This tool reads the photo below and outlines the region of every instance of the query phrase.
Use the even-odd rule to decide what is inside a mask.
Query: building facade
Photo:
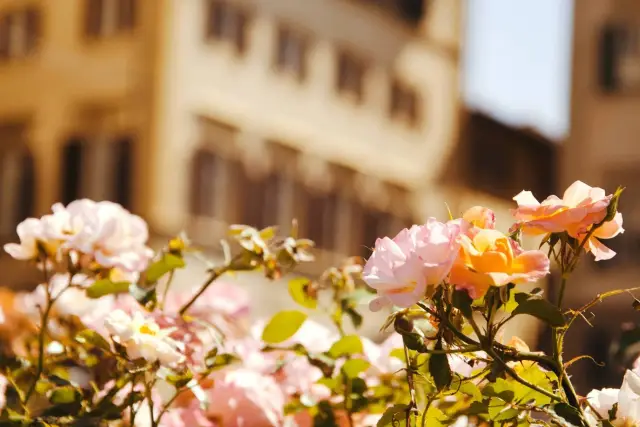
[[[619,184],[626,187],[620,205],[624,218],[624,234],[604,243],[619,253],[612,260],[595,263],[591,260],[582,263],[567,291],[567,304],[573,307],[584,303],[598,294],[612,289],[637,287],[640,226],[640,144],[637,139],[640,134],[640,96],[640,4],[634,1],[609,0],[597,2],[574,2],[574,26],[571,125],[570,134],[563,148],[563,159],[561,163],[561,188],[565,188],[576,179],[604,188],[611,194]],[[629,321],[637,322],[637,315],[632,308],[630,295],[625,295],[605,301],[594,309],[593,328],[583,321],[573,333],[574,339],[568,344],[572,354],[594,354],[597,361],[608,362],[611,343],[617,338],[621,323]],[[572,372],[585,390],[591,386],[620,385],[621,374],[609,363],[605,369],[589,362],[579,362]]]
[[[67,202],[80,197],[115,200],[148,220],[156,245],[183,230],[216,258],[216,246],[229,224],[280,225],[286,232],[292,218],[298,218],[302,234],[317,242],[320,266],[337,263],[346,255],[368,256],[376,238],[432,216],[447,218],[447,204],[455,215],[478,203],[496,207],[503,230],[509,225],[507,189],[486,191],[498,181],[477,181],[485,173],[472,167],[467,141],[460,133],[470,117],[460,105],[460,56],[464,11],[464,0],[304,0],[55,0],[0,0],[0,153],[1,169],[0,232],[3,242],[15,239],[14,226],[26,216],[44,214],[55,201]],[[285,286],[264,286],[252,276],[244,282],[256,296],[258,317],[289,304]],[[22,265],[0,255],[0,263],[11,286],[31,286],[37,279],[29,275]],[[180,274],[186,285],[197,283],[201,267]],[[369,330],[376,331],[380,320],[372,317]]]

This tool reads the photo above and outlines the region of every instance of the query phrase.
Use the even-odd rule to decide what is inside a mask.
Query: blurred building
[[[638,286],[640,243],[640,122],[640,27],[640,3],[630,0],[608,0],[596,2],[575,2],[571,121],[570,135],[563,149],[561,188],[565,188],[577,179],[602,187],[611,194],[619,184],[626,187],[620,206],[624,219],[625,234],[603,242],[618,253],[612,260],[596,262],[590,260],[583,263],[568,287],[566,305],[575,308],[607,290]],[[617,338],[620,325],[622,321],[637,321],[637,313],[631,307],[633,299],[626,294],[604,302],[594,309],[593,328],[582,321],[569,344],[572,354],[594,354],[597,361],[607,361],[609,344]],[[588,386],[620,385],[621,376],[612,375],[611,364],[605,369],[587,361],[583,361],[572,367],[572,373],[586,391]]]
[[[55,201],[69,202],[80,197],[115,200],[147,219],[157,244],[185,229],[197,244],[215,250],[228,224],[279,225],[286,231],[292,218],[298,218],[302,234],[318,242],[320,265],[338,262],[344,255],[367,255],[376,238],[432,216],[447,218],[447,204],[455,216],[474,204],[488,204],[498,211],[501,229],[508,227],[510,198],[524,187],[536,188],[536,142],[481,115],[464,113],[460,95],[460,54],[464,15],[464,0],[270,0],[0,0],[0,154],[1,168],[0,233],[4,241],[15,239],[15,226],[23,217],[45,213]],[[286,287],[261,287],[249,279],[264,310],[259,315],[270,313],[286,302]],[[4,257],[0,259],[5,278],[17,286],[30,284],[34,279],[15,272],[23,266]],[[182,281],[194,283],[196,274],[185,274]]]

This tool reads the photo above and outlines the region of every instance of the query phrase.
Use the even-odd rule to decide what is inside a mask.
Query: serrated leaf
[[[498,398],[491,398],[489,402],[488,408],[488,412],[489,416],[492,420],[497,422],[506,421],[516,418],[519,414],[519,411],[517,409],[507,406],[504,401]]]
[[[334,343],[331,347],[328,353],[330,357],[336,358],[348,355],[360,354],[363,353],[363,345],[361,340],[359,336],[355,335],[346,335]]]
[[[317,300],[316,296],[310,294],[309,290],[310,280],[305,278],[296,278],[289,281],[288,286],[289,293],[292,299],[297,303],[306,308],[315,309],[317,306]]]
[[[363,359],[350,359],[345,362],[342,367],[342,370],[347,377],[351,379],[358,377],[359,374],[367,370],[371,365],[369,362]]]
[[[297,310],[284,310],[286,311],[281,311],[274,316],[272,318],[266,326],[262,334],[262,339],[265,343],[272,344],[276,344],[284,341],[292,337],[299,329],[307,318],[307,314],[304,313]]]
[[[553,409],[555,413],[573,425],[582,427],[586,425],[583,422],[579,412],[577,409],[563,402],[561,402],[554,405]]]
[[[95,331],[90,329],[86,329],[81,331],[76,335],[75,340],[82,344],[89,345],[94,347],[99,348],[105,351],[111,351],[111,346],[107,340],[101,335]]]
[[[404,421],[406,417],[406,413],[408,406],[404,404],[396,404],[388,408],[387,408],[377,423],[377,427],[394,427],[400,425],[400,420],[404,425]]]
[[[185,267],[185,262],[182,257],[169,253],[164,253],[161,259],[151,264],[146,271],[146,275],[145,276],[147,285],[155,283],[163,276],[173,270]]]
[[[565,325],[565,320],[560,309],[546,300],[536,296],[531,296],[520,294],[516,294],[516,301],[518,302],[518,306],[513,311],[513,315],[527,314],[544,321],[553,327],[561,327]]]
[[[81,399],[81,394],[75,387],[68,385],[70,386],[64,386],[53,389],[49,392],[49,401],[54,404],[70,404],[75,402]]]
[[[96,281],[92,284],[86,289],[86,295],[90,298],[96,299],[108,295],[122,293],[126,293],[129,291],[130,283],[126,282],[114,282],[108,279],[101,279]]]
[[[439,391],[442,390],[450,385],[453,378],[449,363],[449,360],[446,354],[432,353],[429,358],[429,372],[434,380],[436,387]],[[435,346],[435,350],[442,350],[442,341],[438,341]]]

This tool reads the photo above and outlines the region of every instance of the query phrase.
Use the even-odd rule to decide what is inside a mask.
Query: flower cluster
[[[600,242],[622,232],[622,216],[617,210],[621,189],[611,195],[578,181],[566,191],[562,200],[552,195],[540,204],[528,190],[515,196],[514,223],[508,235],[496,229],[496,213],[478,205],[443,223],[435,218],[376,241],[373,253],[365,263],[352,258],[340,266],[328,269],[316,280],[301,276],[288,281],[288,291],[298,308],[280,311],[269,319],[251,319],[250,297],[244,289],[223,279],[227,273],[261,274],[268,279],[280,278],[299,263],[311,261],[311,241],[293,236],[279,237],[272,226],[261,230],[246,226],[231,226],[223,264],[210,266],[203,284],[193,290],[171,285],[187,264],[187,252],[195,251],[184,236],[172,239],[166,247],[156,253],[147,246],[147,223],[115,203],[80,200],[65,206],[54,204],[51,214],[26,220],[18,226],[19,243],[4,246],[15,259],[36,262],[47,280],[28,293],[0,292],[0,425],[90,425],[155,427],[350,427],[437,426],[475,427],[490,425],[597,427],[640,424],[640,372],[629,370],[620,389],[595,390],[585,397],[577,395],[563,357],[564,338],[570,327],[603,298],[630,292],[621,290],[601,295],[582,307],[566,310],[561,303],[567,279],[585,250],[601,261],[615,255]],[[551,353],[534,352],[518,337],[505,334],[505,325],[517,316],[533,316],[551,328]],[[539,280],[549,273],[554,260],[564,277],[557,303],[545,300],[541,288],[526,292],[518,285]],[[358,334],[367,304],[371,311],[390,310],[379,341]],[[539,249],[525,249],[519,239],[520,234],[542,235]]]
[[[148,228],[146,222],[138,216],[132,214],[119,205],[108,201],[96,202],[86,199],[71,202],[67,207],[56,203],[52,208],[52,213],[39,219],[29,218],[18,225],[17,232],[20,239],[20,244],[13,243],[5,245],[5,250],[16,259],[25,260],[36,260],[44,258],[51,260],[64,261],[64,255],[70,255],[73,261],[87,267],[94,263],[103,268],[117,268],[127,272],[142,272],[153,255],[153,251],[146,246],[148,238]]]

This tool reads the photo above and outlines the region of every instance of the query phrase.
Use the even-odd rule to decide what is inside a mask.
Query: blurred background
[[[214,260],[221,255],[219,242],[229,224],[279,225],[286,234],[293,218],[299,219],[301,234],[317,241],[318,263],[299,273],[314,275],[348,255],[368,256],[375,239],[432,216],[447,218],[447,205],[455,216],[477,203],[494,208],[503,232],[510,226],[511,197],[526,188],[540,199],[559,192],[576,179],[613,191],[617,185],[627,185],[621,206],[626,232],[611,243],[620,254],[608,263],[584,262],[569,286],[566,303],[573,307],[608,289],[637,286],[640,241],[640,144],[640,2],[629,0],[515,2],[507,0],[0,0],[0,241],[15,241],[15,227],[24,217],[44,215],[55,201],[68,202],[81,197],[118,202],[148,220],[155,248],[182,230]],[[637,319],[629,296],[598,305],[592,327],[583,321],[567,344],[571,355],[587,353],[608,366],[600,367],[585,359],[571,369],[579,388],[619,384],[623,351],[615,347],[622,335],[633,348]],[[259,318],[291,304],[285,287],[248,275],[229,279],[240,281],[252,292],[256,314]],[[1,284],[16,289],[30,289],[39,281],[31,266],[11,260],[4,252],[0,257]],[[522,319],[507,333],[520,335],[534,348],[545,349],[548,332],[530,318]],[[206,265],[196,263],[179,277],[184,286],[200,285]],[[365,329],[375,336],[381,318],[368,314]],[[543,286],[553,296],[557,282],[554,274]]]

